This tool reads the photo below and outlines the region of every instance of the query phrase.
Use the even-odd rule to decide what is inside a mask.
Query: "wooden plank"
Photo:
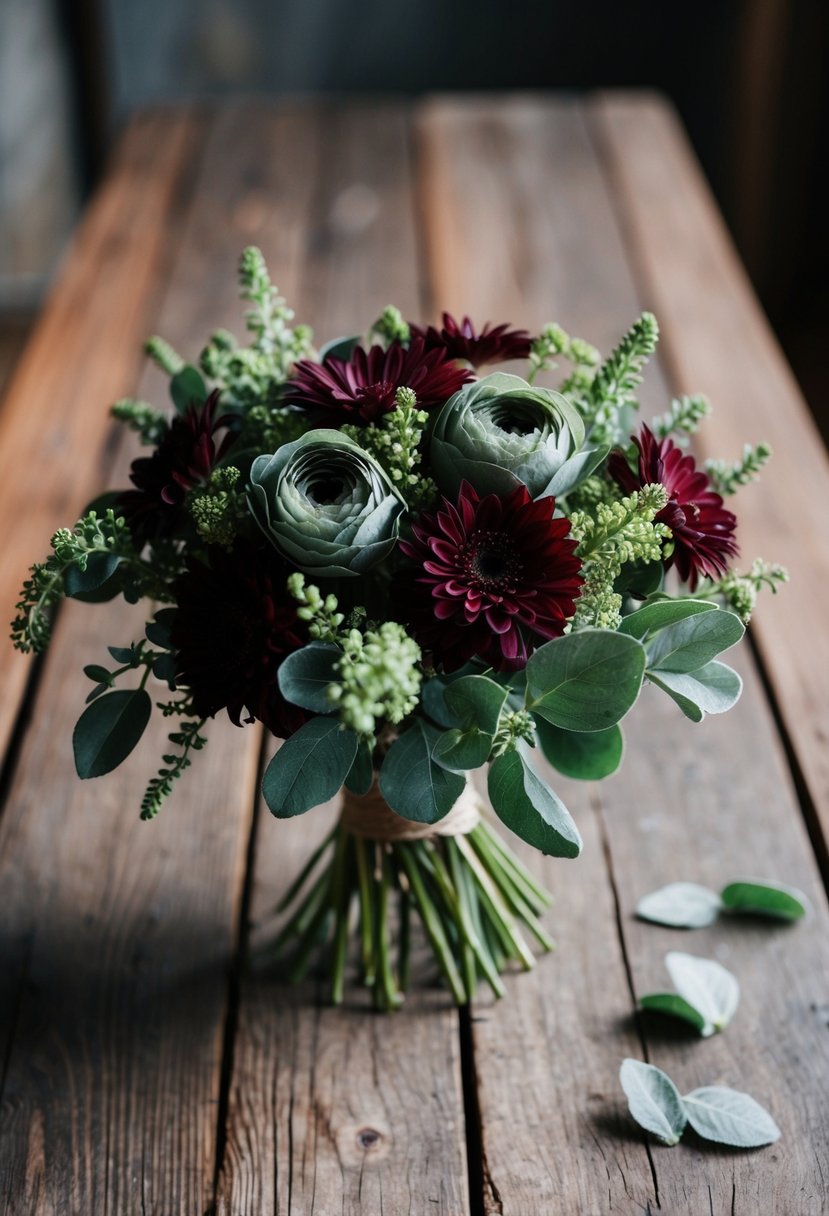
[[[217,1209],[228,1216],[269,1216],[273,1213],[362,1213],[461,1214],[468,1210],[457,1014],[444,992],[414,994],[402,1013],[378,1019],[352,993],[343,1009],[319,1008],[324,991],[285,989],[273,973],[244,977],[234,1051],[225,1152]],[[284,167],[285,189],[302,189],[289,149],[298,144],[316,151],[315,196],[303,234],[306,254],[294,299],[301,317],[312,320],[320,341],[365,327],[390,300],[410,315],[420,312],[408,128],[400,106],[321,109],[314,115],[296,117],[288,132],[266,143],[273,160]],[[263,808],[257,833],[252,915],[259,934],[268,935],[266,915],[323,832],[327,819],[319,810],[297,822],[275,823]],[[262,244],[282,282],[286,276],[263,234]]]
[[[688,1039],[650,1023],[646,1027],[652,1058],[669,1072],[685,1092],[697,1084],[723,1083],[748,1090],[772,1109],[784,1134],[779,1146],[760,1155],[694,1148],[689,1155],[661,1154],[656,1159],[660,1202],[669,1209],[721,1213],[788,1210],[814,1214],[824,1210],[829,1144],[825,1098],[829,1061],[824,1009],[829,973],[829,917],[825,898],[783,752],[750,655],[744,646],[738,661],[745,680],[743,699],[731,714],[693,730],[675,714],[668,718],[655,690],[648,690],[647,712],[632,721],[626,771],[600,791],[613,858],[631,973],[637,995],[664,986],[663,953],[672,948],[719,959],[739,976],[742,1007],[725,1034],[690,1051]],[[778,468],[766,477],[761,491],[745,491],[738,502],[744,545],[763,544],[761,520],[781,521],[765,538],[765,548],[781,539],[795,476],[791,450],[806,451],[802,477],[821,479],[820,448],[783,364],[688,155],[684,141],[663,106],[607,99],[596,112],[611,198],[615,199],[645,296],[659,317],[674,391],[703,386],[720,406],[704,435],[709,452],[727,443],[736,454],[749,429],[763,437],[774,418]],[[680,877],[718,887],[741,873],[789,881],[807,892],[815,908],[811,920],[789,931],[749,922],[724,922],[692,935],[641,924],[630,917],[639,896]],[[766,660],[776,622],[775,643],[786,649],[811,623],[799,613],[805,596],[795,590],[761,603],[754,627]],[[801,571],[812,540],[807,523],[784,554]],[[811,724],[783,698],[787,715],[808,737]],[[761,388],[762,367],[776,390],[775,407]],[[738,388],[738,363],[747,376]],[[651,196],[658,177],[664,188]]]
[[[134,385],[140,364],[142,342],[159,299],[171,253],[168,220],[188,182],[201,140],[201,121],[183,112],[168,118],[149,113],[134,119],[120,142],[107,177],[87,211],[34,332],[6,388],[0,418],[0,510],[6,520],[26,520],[26,526],[7,529],[0,575],[0,614],[3,622],[11,621],[20,588],[29,566],[47,552],[49,539],[56,527],[74,523],[84,506],[96,493],[112,463],[111,432],[102,422],[107,405]],[[29,668],[8,646],[0,647],[0,752],[4,753],[14,725]]]
[[[595,131],[606,156],[612,189],[632,245],[642,292],[663,324],[663,354],[676,392],[706,391],[717,411],[699,437],[703,455],[738,457],[746,440],[769,440],[775,457],[759,483],[741,491],[736,501],[740,522],[739,537],[746,566],[758,554],[789,567],[792,588],[764,601],[751,628],[825,842],[829,837],[829,687],[824,674],[829,668],[829,634],[825,627],[825,605],[829,600],[829,551],[825,539],[825,503],[829,497],[829,458],[796,383],[754,295],[685,138],[671,110],[659,99],[610,95],[594,107]]]
[[[70,731],[84,694],[80,663],[101,657],[104,642],[124,642],[140,631],[143,614],[126,607],[69,605],[61,616],[0,830],[0,884],[4,897],[0,983],[0,1039],[5,1067],[0,1124],[0,1213],[202,1213],[212,1201],[229,965],[235,949],[258,766],[259,734],[216,722],[209,745],[157,822],[142,824],[137,814],[141,789],[162,751],[167,724],[158,721],[126,766],[99,783],[80,784],[73,772]],[[161,331],[192,356],[205,339],[206,323],[241,327],[234,268],[269,176],[254,134],[232,116],[216,126],[195,182],[195,208],[185,225],[174,211],[160,214],[177,254],[172,284],[157,322]],[[112,358],[123,368],[136,335],[129,331],[113,342]],[[69,366],[82,365],[83,348],[64,350]],[[140,387],[152,397],[155,378],[148,373]],[[105,416],[106,399],[98,401],[100,426]],[[124,460],[114,481],[124,483]]]
[[[640,1138],[615,1124],[620,1059],[641,1050],[630,1020],[631,1000],[616,924],[615,900],[589,787],[554,777],[586,840],[582,857],[574,864],[546,859],[519,845],[521,853],[557,896],[550,926],[561,947],[556,955],[542,960],[533,974],[514,977],[503,1003],[476,1003],[473,1034],[484,1156],[484,1202],[487,1213],[579,1213],[643,1207],[654,1200],[652,1169]],[[612,215],[579,110],[574,104],[519,99],[512,101],[440,101],[423,109],[419,131],[434,307],[472,315],[477,322],[507,320],[536,329],[551,319],[608,350],[637,315],[638,305]],[[664,391],[656,368],[647,389],[655,411]]]
[[[827,970],[826,903],[771,719],[750,663],[743,660],[746,694],[733,713],[696,729],[649,689],[629,728],[630,743],[620,775],[580,796],[557,780],[585,832],[585,854],[571,867],[538,863],[558,895],[561,955],[516,981],[506,1002],[474,1027],[489,1212],[538,1211],[640,1210],[649,1203],[677,1213],[777,1210],[819,1211],[827,1168],[825,995]],[[621,231],[612,213],[613,180],[605,181],[584,125],[572,108],[522,100],[507,107],[451,102],[429,112],[425,124],[426,158],[440,239],[431,245],[435,298],[461,311],[473,299],[482,316],[537,324],[554,308],[563,324],[604,345],[640,306],[657,306],[653,295],[640,295],[624,251]],[[643,1056],[631,1033],[631,992],[619,976],[622,964],[612,936],[612,902],[618,912],[625,962],[636,995],[664,986],[663,953],[672,946],[732,963],[744,988],[741,1010],[721,1040],[694,1043],[648,1024],[641,1025],[650,1059],[674,1073],[682,1088],[719,1081],[749,1090],[773,1109],[785,1132],[780,1146],[757,1155],[692,1147],[651,1154],[651,1181],[624,1110],[616,1074],[623,1055]],[[637,898],[671,879],[688,878],[719,885],[742,871],[787,880],[808,891],[816,907],[813,920],[790,931],[730,923],[702,935],[673,934],[632,921]],[[684,326],[692,331],[705,323],[708,293],[684,300]],[[664,409],[664,377],[645,384],[645,416]],[[474,294],[463,296],[466,266],[474,266]],[[540,1008],[532,1021],[523,1012],[534,1001]],[[610,1194],[598,1195],[606,1167]],[[662,293],[669,297],[673,281],[667,271]],[[558,283],[567,284],[567,298],[552,293]],[[599,840],[604,847],[609,871],[600,863]],[[592,801],[600,822],[586,818]],[[619,142],[618,159],[627,159],[626,144]],[[577,1135],[595,1138],[586,1150]]]

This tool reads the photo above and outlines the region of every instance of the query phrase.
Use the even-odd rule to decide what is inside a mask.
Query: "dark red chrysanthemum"
[[[181,506],[188,491],[204,482],[233,441],[235,435],[229,430],[217,445],[217,432],[227,427],[231,420],[229,416],[216,417],[220,391],[214,390],[202,405],[191,403],[184,414],[175,417],[152,456],[138,458],[131,464],[130,479],[137,489],[125,491],[119,497],[119,506],[137,540],[143,541],[169,535],[180,519]]]
[[[427,350],[423,338],[415,338],[407,348],[395,340],[386,349],[376,344],[367,351],[359,346],[355,347],[349,360],[328,356],[320,364],[305,360],[296,363],[293,378],[286,387],[286,401],[337,413],[336,425],[346,422],[369,424],[395,408],[395,394],[400,386],[414,390],[419,408],[428,409],[441,405],[472,378],[470,371],[458,367],[442,349]]]
[[[467,482],[461,484],[456,506],[445,498],[439,511],[422,515],[413,526],[413,540],[400,542],[401,550],[418,568],[406,593],[410,603],[404,607],[419,642],[448,670],[455,670],[476,655],[497,670],[523,669],[528,657],[528,645],[535,638],[548,639],[560,636],[575,607],[582,582],[580,561],[574,554],[577,542],[569,537],[569,520],[553,517],[556,501],[550,496],[533,501],[523,484],[503,497],[491,494],[481,499]]]
[[[463,360],[476,367],[494,363],[528,358],[531,350],[531,339],[528,331],[511,329],[507,323],[493,327],[487,322],[477,334],[470,318],[465,315],[460,323],[449,313],[444,312],[442,316],[443,325],[440,330],[432,326],[425,329],[411,325],[411,335],[423,338],[427,349],[443,349],[450,358]]]
[[[639,452],[638,468],[633,471],[622,451],[612,453],[608,462],[608,471],[626,494],[647,484],[660,483],[669,493],[669,503],[655,518],[670,528],[673,534],[673,550],[665,562],[666,569],[675,566],[682,580],[694,591],[701,576],[719,578],[727,572],[728,559],[739,553],[734,534],[737,521],[735,515],[724,507],[723,498],[711,488],[708,476],[697,467],[693,457],[685,453],[669,438],[657,439],[647,425],[643,425],[639,437],[632,437]]]
[[[172,631],[172,643],[177,652],[176,681],[191,691],[195,713],[210,718],[225,707],[233,723],[241,725],[243,712],[247,713],[245,721],[259,720],[277,737],[287,737],[307,719],[304,711],[286,701],[279,690],[276,671],[284,658],[307,642],[306,631],[297,616],[297,606],[285,587],[289,571],[272,549],[237,543],[233,551],[211,550],[209,565],[193,559],[174,585],[177,608]]]

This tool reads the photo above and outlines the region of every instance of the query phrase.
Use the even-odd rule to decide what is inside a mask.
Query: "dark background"
[[[378,92],[413,95],[430,90],[657,88],[674,99],[745,262],[820,424],[829,436],[829,240],[826,228],[829,85],[824,67],[829,47],[829,4],[824,0],[652,0],[542,0],[408,0],[51,0],[0,0],[0,378],[13,360],[79,207],[101,171],[114,134],[133,107],[149,102],[200,98],[237,90],[283,94]]]

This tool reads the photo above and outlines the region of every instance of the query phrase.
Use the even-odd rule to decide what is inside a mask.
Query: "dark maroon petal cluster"
[[[729,560],[739,553],[735,537],[736,516],[724,506],[722,497],[712,489],[707,475],[697,468],[694,458],[683,452],[669,437],[658,440],[647,426],[643,424],[639,437],[632,437],[639,453],[638,467],[632,470],[623,452],[612,452],[608,462],[608,471],[626,494],[647,484],[660,483],[669,492],[669,502],[656,518],[673,532],[673,550],[665,562],[666,569],[675,566],[682,580],[694,592],[701,577],[720,578],[726,573]]]
[[[411,334],[423,339],[427,349],[443,349],[451,359],[465,361],[476,367],[494,363],[528,358],[531,350],[531,338],[528,331],[511,329],[507,323],[492,327],[488,321],[477,334],[470,318],[466,316],[459,322],[450,314],[445,312],[442,316],[442,329],[431,326],[425,329],[412,325]]]
[[[195,713],[208,718],[225,708],[235,725],[260,720],[276,737],[285,738],[305,722],[305,712],[283,699],[277,683],[277,669],[286,656],[307,643],[306,629],[297,617],[297,606],[285,588],[289,571],[272,549],[237,543],[233,551],[210,550],[209,565],[192,558],[174,586],[177,608],[171,639],[177,652],[176,683],[190,690]]]
[[[394,409],[397,389],[403,386],[412,389],[416,395],[418,408],[427,410],[441,405],[472,378],[470,371],[458,367],[441,348],[427,349],[423,338],[415,338],[407,348],[395,340],[386,348],[376,344],[367,351],[359,345],[355,347],[349,360],[328,356],[320,363],[304,360],[296,364],[293,377],[286,387],[285,397],[288,402],[336,414],[330,421],[336,426],[346,422],[368,425]]]
[[[202,405],[190,404],[185,413],[174,418],[160,443],[151,456],[138,458],[131,464],[130,479],[136,488],[121,493],[118,504],[137,540],[142,542],[169,535],[180,521],[181,506],[188,491],[203,483],[231,445],[235,436],[229,429],[221,441],[217,442],[217,433],[228,427],[232,420],[229,416],[216,417],[220,393],[216,389]]]
[[[498,671],[524,668],[532,642],[561,636],[581,588],[581,563],[574,553],[577,542],[569,536],[569,520],[553,517],[556,501],[550,496],[533,501],[523,484],[503,497],[493,494],[481,498],[467,482],[462,482],[456,505],[445,498],[439,511],[421,515],[413,527],[413,540],[400,542],[401,551],[415,564],[414,575],[404,592],[407,603],[402,609],[421,645],[449,672],[477,656]]]

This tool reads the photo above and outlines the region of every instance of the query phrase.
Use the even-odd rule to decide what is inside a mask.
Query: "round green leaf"
[[[476,728],[485,734],[494,735],[497,729],[502,709],[507,698],[509,689],[486,677],[478,675],[465,675],[449,684],[444,691],[444,700],[450,712],[463,727]]]
[[[712,661],[693,673],[678,673],[659,671],[647,671],[647,679],[667,693],[687,717],[696,722],[702,721],[706,713],[716,714],[728,711],[738,700],[742,690],[742,681],[737,672],[719,661]]]
[[[642,640],[649,634],[699,613],[716,610],[717,606],[709,601],[690,599],[664,599],[645,605],[623,618],[617,631]]]
[[[353,763],[345,780],[346,787],[353,793],[357,795],[364,795],[368,793],[374,779],[374,774],[372,750],[368,743],[360,741]]]
[[[655,993],[643,996],[640,1000],[640,1005],[643,1009],[683,1020],[693,1026],[701,1035],[705,1035],[706,1025],[705,1019],[699,1011],[682,997],[674,993]]]
[[[433,757],[440,766],[454,772],[463,772],[481,767],[489,758],[493,745],[493,736],[471,727],[465,731],[453,726],[438,737],[433,749]]]
[[[721,1086],[709,1086],[696,1089],[683,1098],[689,1122],[698,1135],[708,1140],[734,1147],[750,1148],[763,1146],[777,1141],[782,1133],[769,1113],[748,1094]]]
[[[433,758],[432,751],[440,733],[421,719],[416,719],[415,724],[393,743],[384,760],[380,772],[379,785],[381,794],[392,809],[404,818],[423,823],[435,823],[447,814],[464,789],[465,777],[442,768]]]
[[[527,763],[519,752],[513,751],[498,756],[490,766],[488,778],[488,792],[494,810],[501,820],[519,837],[543,853],[559,857],[574,858],[581,852],[582,840],[577,827],[563,803]]]
[[[207,389],[203,378],[198,369],[191,365],[186,365],[170,379],[170,393],[177,411],[183,415],[191,404],[199,406],[203,404],[207,396]]]
[[[745,629],[740,619],[732,612],[722,609],[717,609],[686,618],[659,631],[648,645],[648,668],[660,672],[685,673],[698,671],[723,651],[737,643],[743,636]]]
[[[74,563],[67,568],[64,578],[64,589],[67,596],[74,598],[93,594],[105,585],[115,572],[121,561],[120,556],[112,553],[91,553],[87,559],[86,567],[83,571]]]
[[[149,694],[143,689],[114,691],[98,697],[91,703],[78,720],[73,733],[73,748],[75,764],[78,776],[84,779],[98,777],[115,769],[132,751],[140,739],[150,718],[152,704]]]
[[[328,714],[332,712],[333,706],[326,696],[327,689],[336,679],[335,663],[342,653],[338,646],[313,642],[287,656],[280,666],[277,673],[278,684],[283,696],[291,703],[318,714]]]
[[[667,885],[643,897],[636,906],[636,914],[642,919],[665,926],[691,929],[710,925],[716,920],[721,908],[720,898],[712,891],[698,884],[687,882],[675,882]]]
[[[645,650],[637,640],[615,632],[590,628],[551,641],[538,648],[527,663],[527,708],[553,724],[568,730],[589,732],[607,729],[619,721],[635,702],[640,690],[645,668]]]
[[[567,731],[539,717],[536,720],[536,731],[539,745],[545,757],[559,772],[569,777],[584,780],[601,780],[617,770],[621,762],[623,751],[623,736],[619,726],[615,725],[605,730],[590,732]]]
[[[724,906],[729,912],[753,914],[790,921],[801,919],[805,916],[808,906],[808,901],[805,895],[796,889],[782,884],[768,881],[746,879],[732,882],[723,889],[720,897]]]
[[[641,1127],[655,1135],[667,1145],[672,1146],[678,1143],[687,1122],[687,1116],[681,1096],[670,1078],[661,1070],[654,1066],[628,1057],[623,1061],[620,1071],[620,1082],[627,1098],[631,1115]]]
[[[344,783],[356,756],[358,741],[355,732],[341,729],[339,722],[331,718],[316,717],[311,719],[283,743],[265,771],[262,787],[263,796],[271,812],[278,818],[288,818],[302,813],[332,798]]]

